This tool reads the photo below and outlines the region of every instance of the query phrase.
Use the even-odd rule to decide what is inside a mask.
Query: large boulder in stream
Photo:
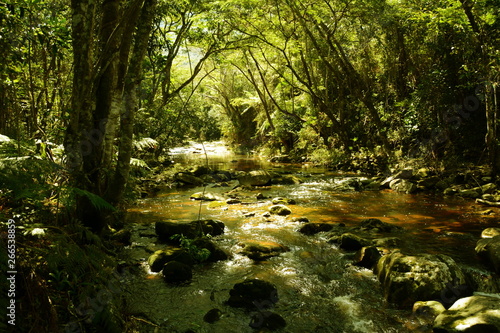
[[[148,263],[152,272],[160,272],[163,268],[165,264],[171,261],[177,261],[189,265],[194,265],[194,260],[187,250],[180,248],[167,248],[169,249],[159,250],[154,252],[148,259]]]
[[[280,204],[276,204],[278,205],[273,205],[269,208],[269,212],[272,214],[282,216],[290,215],[292,211],[287,206]]]
[[[475,250],[478,255],[486,259],[491,265],[497,273],[500,273],[500,235],[490,238],[484,238],[478,241]]]
[[[215,236],[223,234],[225,226],[223,222],[216,220],[201,220],[197,221],[193,221],[188,223],[183,222],[165,221],[155,222],[155,231],[158,236],[158,238],[164,241],[170,241],[172,236],[177,235],[182,235],[188,238],[195,238],[201,236],[208,235]]]
[[[465,276],[453,259],[445,255],[440,254],[434,255],[427,255],[411,256],[405,255],[398,251],[396,251],[381,258],[375,267],[374,271],[382,285],[384,290],[385,297],[388,301],[396,304],[403,308],[411,308],[416,301],[437,300],[445,301],[451,299],[445,294],[450,290],[450,286],[454,287],[453,291],[457,293],[456,297],[465,296],[469,289],[465,287]]]
[[[187,281],[192,279],[192,267],[186,264],[176,261],[170,261],[164,265],[162,272],[165,281],[171,283],[178,283]]]
[[[262,310],[273,306],[279,300],[276,286],[268,282],[257,279],[251,279],[235,284],[230,291],[230,296],[227,302],[228,306],[250,309]]]
[[[259,261],[265,260],[278,255],[289,250],[287,247],[275,242],[267,241],[250,240],[245,242],[241,244],[243,248],[240,253],[254,260]]]
[[[334,224],[330,223],[307,223],[302,226],[299,230],[300,233],[307,235],[312,235],[316,234],[320,232],[326,232],[331,230],[334,228]]]
[[[180,172],[175,175],[175,180],[179,181],[187,185],[192,185],[199,186],[203,185],[204,181],[200,178],[190,173],[186,172]]]
[[[276,176],[271,179],[271,184],[276,185],[297,185],[303,183],[302,179],[296,176],[292,175],[278,175],[280,176]]]
[[[492,238],[496,236],[500,236],[500,228],[486,228],[488,229],[484,229],[481,234],[481,238]]]
[[[370,269],[376,264],[381,257],[381,255],[379,251],[376,247],[372,246],[368,247],[364,247],[359,250],[355,255],[353,259],[353,263],[355,266],[359,266],[364,267]]]
[[[409,194],[413,193],[418,189],[416,185],[412,182],[408,180],[404,179],[399,179],[399,178],[391,181],[389,185],[391,189],[392,189],[398,192]]]
[[[347,251],[357,251],[366,246],[372,245],[371,244],[371,240],[366,239],[357,235],[350,233],[345,233],[340,236],[339,243],[339,248],[340,248]]]
[[[249,326],[255,329],[266,329],[272,331],[282,329],[287,325],[286,320],[280,315],[270,311],[260,311],[251,315],[251,321]]]
[[[270,183],[272,177],[267,171],[263,170],[254,170],[240,175],[239,174],[238,179],[240,185],[253,186],[262,186],[266,185]]]
[[[230,257],[229,256],[225,251],[220,248],[213,242],[209,239],[205,237],[201,238],[199,238],[194,240],[192,244],[195,247],[199,250],[204,249],[209,250],[210,254],[206,260],[206,261],[211,262],[215,262],[228,259]]]
[[[481,333],[500,333],[500,296],[494,295],[475,295],[468,297],[459,299],[447,310],[438,315],[434,322],[433,332],[438,333],[453,333],[458,332]]]

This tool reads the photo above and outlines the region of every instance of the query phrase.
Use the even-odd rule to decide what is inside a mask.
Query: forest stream
[[[220,144],[198,144],[170,151],[173,161],[187,166],[207,163],[212,169],[232,171],[262,169],[296,175],[305,181],[301,184],[265,186],[239,192],[241,203],[209,208],[207,202],[190,200],[191,194],[203,191],[222,195],[238,185],[238,180],[232,180],[225,186],[214,186],[166,189],[151,197],[144,198],[128,209],[128,222],[134,225],[133,243],[127,250],[130,258],[137,258],[145,274],[135,275],[126,284],[129,312],[143,321],[144,332],[251,332],[249,312],[225,305],[233,285],[246,279],[262,279],[277,286],[279,300],[271,310],[286,319],[287,325],[281,332],[431,332],[430,328],[420,323],[410,310],[401,310],[385,301],[382,288],[372,270],[351,265],[353,253],[344,251],[327,241],[323,232],[310,236],[297,232],[304,222],[294,222],[292,217],[305,217],[312,222],[334,222],[352,226],[367,218],[376,218],[404,229],[400,251],[406,254],[439,253],[449,255],[459,264],[485,275],[490,274],[475,255],[474,248],[482,230],[497,224],[493,216],[479,213],[485,209],[472,200],[426,193],[402,194],[391,190],[371,191],[338,191],[335,185],[346,178],[361,176],[354,174],[341,174],[318,167],[307,167],[303,165],[271,163],[252,156],[235,155]],[[158,273],[150,272],[146,260],[153,250],[165,248],[154,236],[154,223],[162,220],[192,221],[200,219],[212,219],[225,222],[225,234],[213,238],[216,244],[231,255],[229,260],[195,265],[191,282],[178,285],[167,284]],[[241,248],[240,242],[255,240],[279,243],[290,250],[279,255],[258,263],[238,253]],[[292,215],[263,217],[271,204],[271,198],[283,197],[295,200],[297,204],[289,205]],[[221,319],[211,324],[203,321],[204,315],[214,307],[222,311]],[[256,199],[257,193],[262,193],[264,199]]]

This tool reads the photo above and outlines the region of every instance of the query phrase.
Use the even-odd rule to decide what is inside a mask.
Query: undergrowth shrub
[[[122,322],[119,314],[120,288],[116,287],[113,292],[108,291],[114,286],[120,286],[119,277],[115,270],[117,266],[116,255],[111,247],[79,221],[71,219],[71,210],[77,196],[85,196],[97,209],[113,211],[114,207],[98,196],[87,191],[67,185],[67,174],[62,167],[50,159],[35,155],[18,157],[8,155],[13,154],[13,150],[0,149],[0,214],[2,227],[0,236],[0,247],[7,248],[4,240],[8,238],[4,226],[9,218],[16,222],[16,300],[17,312],[16,329],[20,332],[122,332]],[[4,251],[0,251],[0,271],[7,271],[7,259]],[[2,293],[6,296],[8,287],[4,278],[0,283]],[[6,330],[5,321],[1,321],[0,331]],[[5,306],[3,297],[0,306]],[[29,151],[28,147],[20,150]]]

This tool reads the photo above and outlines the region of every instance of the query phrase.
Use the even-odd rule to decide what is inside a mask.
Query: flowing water
[[[279,299],[272,311],[282,316],[288,322],[284,332],[428,332],[429,328],[423,327],[410,311],[400,310],[384,301],[382,288],[371,270],[350,265],[352,255],[327,242],[324,235],[306,236],[297,231],[303,223],[292,221],[292,217],[305,216],[312,222],[342,222],[351,227],[365,218],[374,218],[403,227],[406,231],[401,248],[404,254],[441,253],[449,255],[462,264],[471,266],[478,270],[485,270],[474,254],[474,246],[482,230],[497,223],[494,216],[481,214],[485,209],[468,200],[425,194],[406,195],[389,191],[338,192],[334,190],[336,181],[350,175],[342,175],[320,168],[305,168],[301,165],[285,165],[271,164],[253,157],[233,155],[220,144],[207,145],[171,151],[173,159],[184,164],[207,163],[215,170],[240,170],[263,169],[290,172],[303,178],[305,182],[299,185],[277,185],[239,192],[241,203],[209,209],[206,202],[193,201],[188,198],[192,193],[204,191],[222,194],[237,185],[237,181],[230,182],[229,187],[187,188],[167,190],[154,197],[144,199],[129,209],[128,220],[136,223],[139,230],[151,234],[156,221],[171,219],[182,221],[191,221],[199,219],[215,219],[225,222],[225,234],[214,238],[217,244],[232,255],[231,259],[211,264],[203,264],[195,266],[192,282],[176,286],[166,284],[159,275],[150,273],[144,264],[145,275],[135,278],[130,284],[130,311],[142,320],[144,332],[185,332],[191,329],[195,332],[255,332],[250,326],[249,312],[224,305],[233,284],[255,277],[277,285]],[[289,251],[260,263],[256,263],[246,257],[237,254],[244,240],[255,240],[276,242],[288,247]],[[298,204],[290,205],[292,216],[263,218],[274,196],[295,199]],[[212,307],[223,311],[222,318],[213,324],[205,323],[202,318]],[[134,245],[139,254],[152,238],[143,237],[135,240]],[[261,193],[268,199],[255,200],[257,193]],[[244,213],[256,213],[246,218]]]

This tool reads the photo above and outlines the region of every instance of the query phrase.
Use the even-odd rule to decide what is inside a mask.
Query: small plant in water
[[[212,253],[207,249],[199,246],[195,244],[198,239],[192,239],[187,237],[182,234],[177,234],[170,237],[170,239],[179,241],[182,248],[188,251],[188,252],[195,261],[199,262],[203,262],[207,260]]]

